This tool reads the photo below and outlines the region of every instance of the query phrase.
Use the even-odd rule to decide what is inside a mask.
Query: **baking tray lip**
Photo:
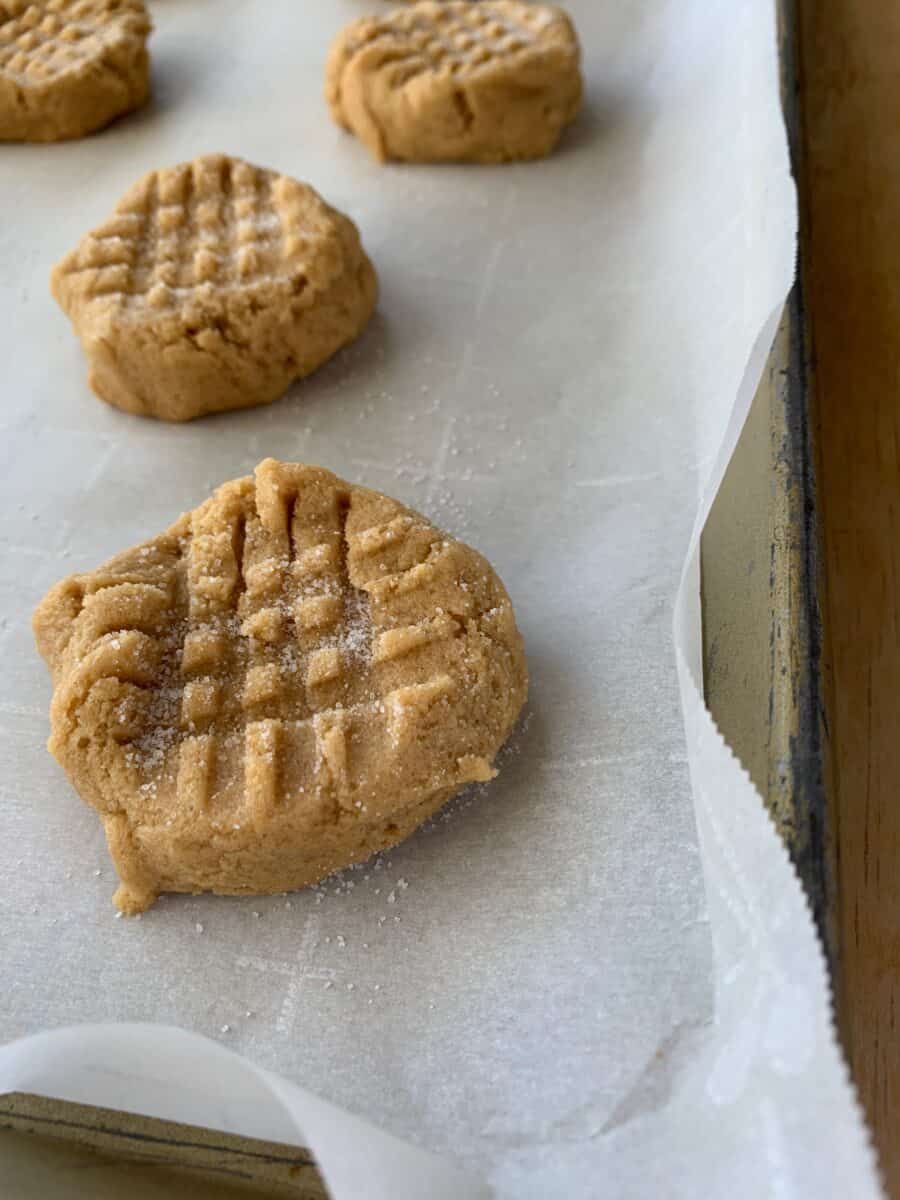
[[[253,1189],[252,1195],[290,1195],[325,1198],[327,1190],[311,1153],[300,1146],[271,1142],[192,1125],[26,1093],[0,1094],[0,1129],[36,1138],[34,1153],[39,1160],[43,1139],[92,1151],[106,1161],[112,1158],[125,1169],[139,1166],[186,1172],[184,1191],[179,1187],[178,1195],[187,1195],[191,1177],[219,1185],[240,1183]],[[5,1181],[0,1169],[0,1188]]]
[[[779,48],[783,110],[792,171],[798,193],[799,225],[796,279],[785,304],[789,346],[783,369],[784,423],[777,451],[786,482],[784,499],[794,536],[790,566],[794,584],[786,659],[781,664],[789,669],[787,684],[794,713],[786,756],[785,798],[794,815],[785,839],[810,903],[832,978],[838,967],[836,908],[836,845],[829,784],[829,734],[825,687],[826,639],[823,612],[824,575],[817,492],[812,342],[806,301],[804,244],[808,221],[804,191],[803,110],[799,28],[800,0],[778,0]],[[777,663],[773,663],[773,688],[778,687]]]

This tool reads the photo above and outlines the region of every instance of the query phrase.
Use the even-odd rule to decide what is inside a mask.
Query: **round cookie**
[[[549,154],[580,108],[582,89],[577,38],[569,18],[558,8],[509,0],[424,1],[353,22],[338,35],[330,51],[326,71],[326,95],[334,120],[360,138],[376,159],[415,162],[465,161],[487,163],[538,158]]]
[[[69,577],[51,589],[33,616],[37,645],[53,674],[50,748],[84,800],[100,812],[121,885],[113,899],[123,912],[144,910],[162,892],[275,893],[305,886],[404,838],[464,785],[493,777],[493,759],[511,730],[527,695],[527,674],[522,642],[505,588],[485,559],[391,498],[343,481],[324,469],[266,459],[251,476],[225,484],[161,535],[118,555],[93,572]]]
[[[89,362],[89,384],[101,399],[128,412],[181,422],[213,412],[271,403],[295,380],[310,373],[361,332],[374,309],[378,282],[354,224],[306,184],[233,158],[211,154],[174,167],[149,173],[125,194],[108,220],[87,235],[52,271],[51,290],[80,337]]]
[[[116,117],[143,105],[149,94],[149,61],[145,43],[152,26],[142,0],[0,0],[0,140],[49,142],[79,137],[101,128]]]

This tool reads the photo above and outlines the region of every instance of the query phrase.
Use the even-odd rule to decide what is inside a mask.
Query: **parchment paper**
[[[766,0],[583,0],[569,4],[585,44],[586,111],[558,154],[543,163],[492,169],[378,167],[329,121],[321,95],[322,66],[331,34],[366,7],[347,0],[162,0],[154,6],[155,105],[93,139],[55,147],[0,147],[1,361],[6,365],[0,493],[0,854],[4,983],[0,1040],[83,1021],[158,1021],[215,1037],[250,1061],[488,1178],[500,1196],[876,1196],[871,1154],[834,1044],[822,958],[797,881],[752,789],[715,730],[701,702],[696,539],[748,406],[794,266],[794,200],[779,109],[774,14]],[[50,583],[150,534],[268,454],[319,463],[406,500],[478,547],[494,562],[511,592],[530,655],[531,702],[494,785],[468,795],[400,849],[316,893],[247,900],[165,898],[140,921],[115,921],[109,899],[114,883],[100,828],[44,750],[50,683],[30,641],[29,612]],[[131,418],[100,405],[87,390],[78,342],[47,293],[47,270],[142,171],[219,148],[308,180],[356,219],[382,279],[380,310],[361,341],[273,407],[175,428]],[[35,1081],[64,1095],[70,1056],[18,1049],[0,1057],[0,1089]],[[223,1060],[198,1053],[196,1079],[171,1094],[181,1119],[224,1120],[208,1102]],[[378,1147],[336,1122],[346,1156],[378,1157]],[[95,1086],[116,1060],[78,1036]],[[133,1054],[125,1073],[141,1106],[143,1059]],[[288,1120],[317,1143],[301,1111],[287,1105]],[[231,1115],[231,1126],[259,1133],[258,1120]],[[361,1192],[329,1178],[339,1200]]]

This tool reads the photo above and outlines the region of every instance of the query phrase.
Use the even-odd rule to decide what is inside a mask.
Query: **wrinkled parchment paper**
[[[92,139],[56,147],[0,147],[0,360],[5,364],[0,484],[0,853],[4,982],[0,1040],[81,1022],[161,1022],[212,1037],[256,1066],[166,1031],[74,1032],[0,1053],[0,1085],[115,1104],[312,1144],[339,1200],[364,1194],[339,1169],[367,1171],[368,1195],[401,1195],[370,1166],[394,1153],[283,1081],[289,1080],[463,1167],[504,1196],[877,1196],[870,1152],[834,1043],[823,963],[800,889],[751,785],[717,734],[699,696],[698,532],[748,407],[793,270],[795,216],[778,95],[774,14],[767,0],[582,0],[568,4],[585,44],[586,111],[558,154],[544,163],[496,168],[379,167],[329,121],[321,96],[322,63],[333,31],[366,8],[349,0],[163,0],[153,5],[155,105]],[[259,899],[165,898],[139,922],[113,919],[113,878],[99,825],[44,750],[50,682],[32,647],[28,614],[49,584],[165,527],[173,517],[268,454],[319,463],[413,504],[485,552],[507,582],[529,650],[532,699],[494,785],[466,796],[400,849],[316,893]],[[220,148],[308,180],[356,219],[382,278],[380,310],[362,340],[275,406],[177,428],[126,417],[91,398],[77,341],[47,293],[47,270],[144,170]],[[413,1196],[432,1167],[419,1160],[402,1174]]]

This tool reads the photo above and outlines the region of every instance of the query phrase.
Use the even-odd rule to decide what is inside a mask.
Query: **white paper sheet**
[[[74,1022],[160,1021],[215,1037],[256,1064],[466,1167],[503,1196],[877,1196],[872,1160],[834,1043],[822,960],[800,889],[754,791],[713,728],[699,695],[698,532],[746,412],[793,268],[795,213],[780,114],[773,10],[761,0],[582,0],[569,4],[586,48],[587,110],[557,155],[543,163],[492,169],[379,167],[329,122],[321,96],[322,63],[332,32],[366,7],[348,0],[168,0],[154,5],[155,106],[87,141],[52,147],[0,147],[0,353],[7,368],[0,491],[0,855],[4,981],[0,1040]],[[109,899],[114,883],[99,827],[43,749],[50,684],[30,642],[29,612],[50,583],[162,528],[221,481],[247,472],[265,454],[320,463],[414,504],[487,553],[508,585],[529,650],[532,700],[498,779],[384,859],[315,894],[245,900],[166,898],[139,922],[114,921]],[[87,391],[78,343],[47,293],[48,268],[142,171],[218,148],[307,179],[356,219],[382,279],[380,310],[362,341],[273,407],[173,428],[130,418],[98,404]],[[40,1075],[48,1094],[65,1086],[70,1058],[32,1046],[0,1054],[0,1089]],[[181,1119],[217,1123],[204,1097],[225,1059],[197,1051],[196,1090],[170,1092]],[[329,1162],[320,1134],[271,1076],[254,1074],[277,1094],[273,1129],[297,1128]],[[378,1157],[378,1145],[326,1121],[350,1156]],[[111,1064],[97,1035],[80,1045],[95,1084]],[[129,1074],[137,1107],[157,1066],[133,1054]],[[361,1194],[330,1176],[337,1200]]]

